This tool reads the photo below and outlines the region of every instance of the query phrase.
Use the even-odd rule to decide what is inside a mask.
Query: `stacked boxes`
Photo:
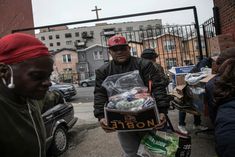
[[[189,66],[183,66],[177,67],[173,67],[169,70],[171,78],[172,81],[175,86],[183,85],[186,84],[185,81],[184,76],[185,78],[185,75],[191,71],[194,66],[195,65],[191,65]]]

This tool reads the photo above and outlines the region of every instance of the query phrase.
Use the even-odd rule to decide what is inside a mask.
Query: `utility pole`
[[[95,7],[96,8],[90,11],[95,11],[96,12],[96,16],[98,20],[99,19],[98,12],[99,11],[102,9],[98,9],[96,5]]]

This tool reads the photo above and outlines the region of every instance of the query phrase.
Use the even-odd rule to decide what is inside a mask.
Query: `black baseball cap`
[[[155,51],[154,49],[148,48],[149,49],[144,49],[141,55],[141,58],[150,59],[154,59],[158,57],[158,55]]]

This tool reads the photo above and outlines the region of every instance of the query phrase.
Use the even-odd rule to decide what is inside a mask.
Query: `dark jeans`
[[[186,116],[186,112],[183,112],[179,111],[179,125],[184,126],[186,125],[185,120]],[[201,124],[201,120],[200,116],[196,115],[194,115],[194,125],[198,126],[199,125]]]

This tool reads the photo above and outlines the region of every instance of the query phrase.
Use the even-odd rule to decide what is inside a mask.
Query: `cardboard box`
[[[182,85],[186,84],[185,79],[184,80],[185,75],[191,71],[194,66],[195,65],[192,65],[188,66],[183,66],[177,67],[173,67],[169,70],[171,79],[172,81],[175,86]]]
[[[210,39],[210,47],[211,53],[221,53],[219,52],[223,51],[228,48],[235,47],[235,41],[234,43],[233,38],[231,34],[222,34],[224,35],[219,35],[215,37],[211,38]]]
[[[179,100],[183,98],[184,94],[183,95],[184,91],[184,88],[187,86],[185,85],[178,85],[180,86],[176,86],[173,91],[172,94],[174,96],[178,98]]]
[[[200,79],[200,83],[206,83],[214,77],[217,75],[215,74],[211,74],[209,75],[201,80]]]
[[[227,42],[215,43],[211,43],[210,47],[211,49],[211,53],[221,53],[219,52],[223,51],[228,48],[235,47],[235,42],[231,41],[225,41]]]
[[[222,35],[218,35],[214,37],[210,38],[210,42],[217,44],[222,43],[220,42],[233,41],[233,38],[231,34],[220,34]]]
[[[177,86],[181,85],[185,85],[186,83],[185,78],[185,74],[183,75],[176,75],[176,84]]]
[[[139,130],[137,131],[144,130],[150,130],[156,126],[154,125],[157,125],[159,121],[159,114],[156,106],[151,106],[153,107],[146,108],[142,110],[138,111],[121,111],[114,109],[110,109],[106,107],[104,108],[105,112],[105,116],[109,127],[119,131],[134,131]]]
[[[183,96],[183,91],[186,86],[187,85],[179,85],[178,87],[177,85],[175,89],[177,93]]]

